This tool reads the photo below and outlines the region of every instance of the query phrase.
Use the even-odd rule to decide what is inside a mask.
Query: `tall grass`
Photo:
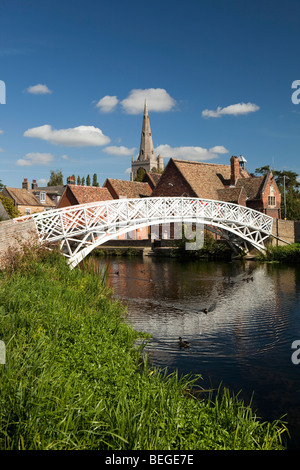
[[[268,245],[266,253],[258,255],[258,259],[265,261],[275,261],[279,262],[296,264],[300,263],[300,243],[293,243],[289,245],[278,246]]]
[[[28,450],[139,449],[153,450],[174,449],[284,449],[282,434],[286,432],[284,422],[262,423],[246,405],[227,391],[220,391],[215,398],[205,393],[196,399],[194,393],[197,377],[180,378],[175,374],[168,375],[167,371],[151,368],[141,357],[141,348],[136,346],[136,340],[147,336],[137,333],[126,323],[124,306],[112,298],[106,284],[105,273],[99,273],[93,264],[86,263],[84,268],[70,271],[64,260],[57,252],[42,251],[28,252],[14,263],[13,267],[0,275],[0,338],[6,344],[6,365],[0,365],[0,450],[24,449]]]

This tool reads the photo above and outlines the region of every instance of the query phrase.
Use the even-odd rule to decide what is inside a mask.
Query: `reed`
[[[97,271],[95,265],[89,263],[86,268],[70,271],[63,258],[56,252],[42,251],[14,261],[14,267],[0,274],[0,337],[6,344],[6,365],[0,365],[0,450],[24,449],[29,450],[63,450],[122,449],[126,450],[211,449],[282,449],[286,447],[282,437],[287,433],[283,421],[263,423],[237,398],[222,390],[215,398],[203,391],[200,398],[193,392],[199,377],[179,377],[176,373],[170,374],[165,370],[151,368],[146,359],[141,362],[141,347],[136,346],[137,339],[143,340],[147,335],[135,332],[126,322],[124,306],[112,298],[111,292],[107,287],[105,273]]]
[[[258,259],[262,261],[272,261],[285,263],[292,264],[300,264],[300,243],[293,243],[289,245],[276,246],[269,245],[266,252],[258,255]]]

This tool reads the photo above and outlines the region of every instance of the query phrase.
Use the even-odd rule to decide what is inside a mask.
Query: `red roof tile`
[[[82,204],[100,201],[110,200],[114,198],[106,188],[92,186],[70,185],[66,185],[73,194],[78,202],[78,204]]]
[[[112,179],[108,178],[104,183],[104,187],[107,187],[110,191],[110,186],[115,194],[116,194],[117,198],[127,198],[129,199],[134,198],[147,197],[151,196],[152,191],[148,183],[144,182],[140,182]]]

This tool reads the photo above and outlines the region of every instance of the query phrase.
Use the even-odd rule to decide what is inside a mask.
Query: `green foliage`
[[[55,171],[51,170],[50,173],[50,179],[47,184],[49,186],[56,186],[63,185],[63,176],[61,170],[57,170]]]
[[[142,449],[173,450],[214,449],[284,449],[281,434],[286,431],[283,422],[263,423],[253,414],[251,409],[227,391],[222,391],[214,398],[195,385],[198,377],[180,377],[157,369],[151,369],[141,354],[146,335],[137,333],[125,322],[125,307],[111,297],[111,291],[107,288],[105,272],[98,272],[95,263],[86,262],[81,268],[70,271],[63,257],[56,251],[30,250],[14,264],[14,268],[2,273],[0,280],[0,337],[6,344],[6,365],[0,365],[0,450],[91,450],[120,449],[129,450]],[[135,344],[138,338],[142,341],[141,347]]]
[[[201,258],[212,259],[231,259],[231,250],[228,245],[221,241],[214,238],[212,234],[205,230],[204,242],[202,247],[198,250],[187,250],[186,243],[189,243],[189,240],[186,240],[184,236],[182,239],[178,240],[176,244],[178,249],[178,256],[183,257],[190,259],[197,259]],[[175,250],[172,255],[176,255]],[[195,240],[190,240],[192,242],[196,241]]]
[[[95,172],[93,175],[92,186],[99,187],[99,184],[97,180],[97,175]]]
[[[0,200],[2,204],[8,215],[12,218],[18,217],[21,215],[17,208],[14,205],[14,203],[12,199],[8,197],[6,197],[1,194],[0,195]]]
[[[145,169],[141,167],[141,168],[138,169],[137,174],[135,180],[136,182],[140,182],[142,181],[144,176],[146,173]]]
[[[294,244],[278,246],[269,245],[265,254],[260,254],[259,259],[269,261],[276,261],[286,263],[291,263],[296,264],[300,263],[300,243],[292,243]]]

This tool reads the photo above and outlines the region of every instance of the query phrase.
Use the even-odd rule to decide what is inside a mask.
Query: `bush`
[[[261,255],[260,258],[261,260],[276,261],[290,263],[300,263],[300,243],[294,243],[289,245],[277,246],[270,245],[268,246],[266,254]]]

